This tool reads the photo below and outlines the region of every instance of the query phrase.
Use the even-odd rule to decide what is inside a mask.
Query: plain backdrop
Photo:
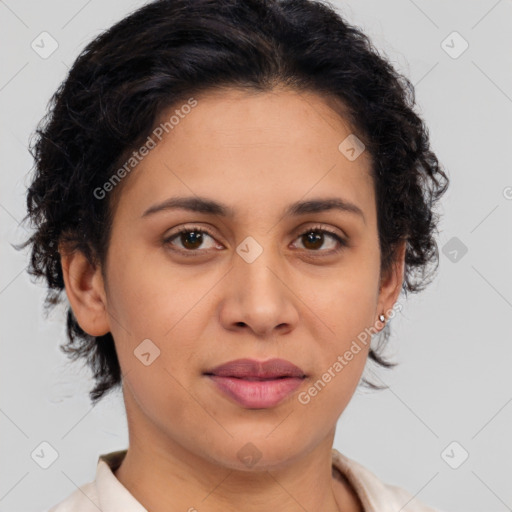
[[[404,310],[393,319],[389,353],[400,365],[393,370],[377,372],[390,389],[379,392],[357,391],[338,424],[334,447],[374,471],[382,480],[405,488],[422,501],[448,512],[497,512],[512,510],[512,340],[510,322],[512,315],[512,38],[512,2],[508,0],[457,1],[393,0],[353,0],[333,3],[348,21],[361,27],[393,64],[415,84],[418,107],[429,128],[432,146],[449,175],[452,185],[442,201],[439,240],[440,264],[436,280],[425,291],[404,301]],[[93,383],[88,369],[68,361],[57,346],[65,341],[64,310],[59,308],[46,320],[43,315],[44,283],[33,283],[27,273],[28,253],[14,250],[10,244],[24,240],[29,233],[20,222],[25,215],[25,194],[33,164],[26,145],[50,98],[85,43],[145,2],[112,0],[0,1],[0,105],[1,113],[0,262],[1,366],[0,425],[0,512],[39,512],[57,503],[81,485],[94,479],[98,454],[128,447],[127,428],[121,393],[108,396],[93,409],[87,394]],[[58,452],[58,459],[45,470],[30,456],[46,441]],[[30,46],[45,31],[59,46],[45,59]]]

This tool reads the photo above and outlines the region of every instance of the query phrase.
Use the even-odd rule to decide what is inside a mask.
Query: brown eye
[[[182,246],[188,249],[198,249],[203,242],[203,234],[198,231],[189,231],[180,233],[180,239]]]
[[[197,252],[197,253],[204,252],[208,249],[214,248],[217,245],[213,242],[210,243],[210,246],[204,247],[204,245],[209,238],[214,240],[212,236],[206,230],[195,227],[188,228],[185,228],[165,239],[163,244],[171,246],[177,246],[177,251],[192,253]]]
[[[312,228],[297,237],[301,240],[303,248],[309,251],[330,253],[337,252],[347,245],[347,242],[337,234],[325,229],[316,228]],[[331,242],[326,249],[322,250],[321,249],[330,238]]]

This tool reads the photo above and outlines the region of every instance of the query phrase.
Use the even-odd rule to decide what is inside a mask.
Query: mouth
[[[223,394],[242,407],[252,409],[262,409],[275,407],[294,392],[304,381],[307,376],[299,367],[285,360],[275,359],[263,362],[247,359],[240,359],[219,366],[204,373],[216,386]]]
[[[293,378],[288,376],[266,377],[268,378],[252,377],[248,376],[248,377],[227,376],[222,376],[211,373],[206,373],[204,374],[208,376],[223,377],[237,379],[247,381],[256,381],[254,382],[270,381],[284,379]]]
[[[303,370],[289,361],[282,359],[272,359],[262,362],[250,359],[238,359],[220,365],[204,373],[207,375],[213,375],[221,377],[230,377],[248,380],[274,380],[280,378],[287,378],[291,377],[298,378],[302,378],[306,376]]]

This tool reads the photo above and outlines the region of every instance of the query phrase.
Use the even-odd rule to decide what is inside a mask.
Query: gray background
[[[408,298],[401,313],[393,319],[390,352],[400,364],[395,370],[377,373],[391,388],[381,392],[358,390],[339,422],[334,447],[365,465],[385,481],[406,488],[424,502],[448,511],[512,511],[512,448],[510,438],[512,419],[512,346],[510,323],[512,308],[512,172],[510,151],[512,139],[512,0],[461,1],[356,0],[334,3],[350,22],[363,28],[374,42],[415,85],[419,108],[430,129],[432,146],[451,177],[451,186],[442,203],[439,240],[440,262],[438,277],[424,293]],[[25,194],[32,162],[26,144],[50,97],[85,43],[144,2],[111,0],[35,1],[0,1],[1,74],[0,81],[1,134],[0,245],[1,382],[0,413],[1,442],[0,511],[40,511],[51,506],[94,477],[98,454],[127,447],[126,419],[120,393],[109,396],[92,409],[87,395],[92,383],[89,371],[79,363],[69,364],[57,346],[65,340],[63,309],[55,310],[48,320],[43,317],[44,284],[33,284],[26,271],[28,253],[15,251],[9,244],[25,240],[27,233],[19,223],[25,214]],[[41,469],[30,456],[43,440],[51,444],[60,456],[48,469]],[[58,42],[58,49],[45,60],[30,47],[44,30]],[[470,44],[465,52],[453,59],[441,44],[455,30]],[[453,55],[461,51],[463,41],[451,35],[444,45]],[[456,469],[448,466],[460,464],[465,449],[470,457]],[[457,445],[443,452],[455,440]]]

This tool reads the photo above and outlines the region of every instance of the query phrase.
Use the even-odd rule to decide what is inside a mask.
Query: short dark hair
[[[45,304],[45,312],[60,301],[64,284],[58,245],[62,240],[84,253],[92,263],[105,261],[119,186],[103,201],[93,192],[106,183],[122,162],[149,135],[161,111],[202,92],[230,87],[263,93],[281,85],[296,91],[314,92],[335,100],[371,157],[375,190],[382,272],[389,270],[399,243],[406,240],[403,293],[421,291],[432,279],[440,261],[434,236],[439,217],[432,209],[450,182],[430,147],[428,129],[415,111],[415,87],[378,52],[365,34],[345,21],[328,1],[310,0],[158,0],[141,7],[98,36],[86,46],[49,102],[47,114],[38,125],[29,148],[35,162],[35,174],[27,193],[27,215],[37,230],[21,247],[31,244],[29,274],[45,278],[48,289]],[[60,347],[71,359],[84,358],[94,374],[95,386],[89,393],[94,404],[107,392],[121,384],[121,372],[111,332],[97,338],[82,331],[69,305],[67,309],[67,342]],[[385,367],[395,366],[380,354],[382,338],[378,346],[370,349],[369,358]],[[381,333],[386,342],[389,336],[388,325]],[[363,380],[369,387],[380,387]]]

